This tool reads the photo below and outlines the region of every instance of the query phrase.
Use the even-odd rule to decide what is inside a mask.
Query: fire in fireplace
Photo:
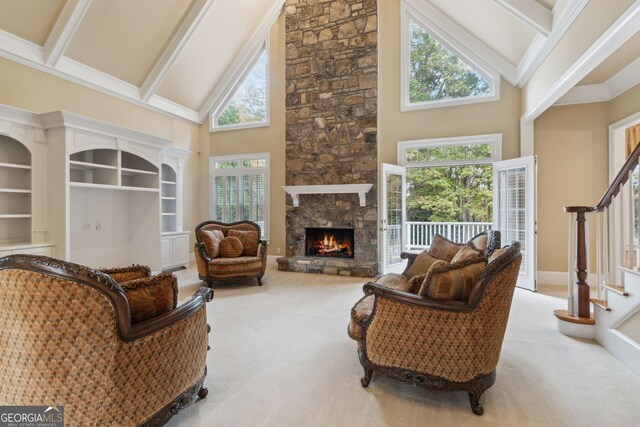
[[[305,256],[327,257],[350,258],[354,258],[354,229],[330,228],[306,228],[306,249]]]

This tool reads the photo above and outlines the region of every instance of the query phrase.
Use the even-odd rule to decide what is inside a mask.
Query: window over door
[[[263,239],[268,239],[268,223],[269,201],[268,195],[269,181],[269,153],[261,153],[241,156],[223,156],[210,158],[211,198],[211,219],[224,222],[233,222],[243,220],[254,221],[260,225]]]

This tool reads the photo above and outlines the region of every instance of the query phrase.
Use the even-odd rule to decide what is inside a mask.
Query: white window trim
[[[399,165],[409,168],[468,165],[479,164],[490,164],[502,160],[502,134],[486,134],[482,135],[430,139],[403,141],[399,141],[397,145],[397,159]],[[458,160],[429,162],[406,162],[406,150],[419,148],[448,146],[465,145],[470,144],[487,144],[492,146],[492,155],[490,158],[480,159]]]
[[[265,40],[251,57],[246,66],[238,76],[230,87],[227,93],[217,107],[214,107],[210,116],[210,124],[209,128],[210,132],[217,132],[270,126],[270,92],[271,88],[270,79],[270,73],[271,53],[269,48],[270,44],[270,38],[268,34]],[[265,72],[266,85],[265,90],[265,121],[253,122],[221,126],[217,125],[217,116],[224,111],[235,94],[255,65],[259,59],[262,53],[266,53]]]
[[[429,25],[429,19],[403,1],[401,7],[401,112],[418,110],[497,101],[500,99],[500,91],[501,75],[494,68],[480,60],[471,58],[445,39],[446,33],[442,34],[436,29]],[[491,95],[481,96],[474,96],[422,102],[418,103],[411,103],[409,93],[409,68],[410,54],[408,32],[408,26],[409,16],[428,32],[430,36],[437,40],[441,45],[445,47],[489,81],[491,88]]]
[[[209,214],[210,218],[214,218],[213,194],[214,188],[214,177],[219,176],[239,176],[246,172],[265,172],[265,189],[264,230],[264,240],[270,241],[269,227],[270,207],[270,152],[263,153],[255,153],[240,155],[211,156],[209,160]],[[237,161],[241,164],[245,160],[259,159],[263,157],[266,161],[265,167],[243,167],[219,169],[215,168],[215,163],[220,162]]]

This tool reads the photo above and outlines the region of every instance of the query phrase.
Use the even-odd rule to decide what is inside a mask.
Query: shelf
[[[337,185],[315,185],[293,186],[284,186],[282,187],[286,192],[292,196],[293,204],[294,208],[299,206],[299,195],[304,194],[334,194],[353,193],[358,194],[359,198],[360,206],[364,207],[366,205],[365,194],[374,186],[371,184],[341,184]]]
[[[78,170],[89,170],[102,169],[115,170],[118,168],[115,166],[105,165],[101,164],[85,162],[69,160],[69,164],[71,169]]]
[[[177,198],[175,197],[166,197],[164,196],[160,198],[163,200],[177,200]]]
[[[0,163],[0,167],[8,168],[21,169],[30,170],[32,166],[28,165],[24,165],[11,163]]]
[[[174,216],[177,214],[175,213],[162,213],[162,216]]]
[[[0,193],[17,193],[30,194],[31,192],[31,190],[20,189],[16,189],[0,188]]]
[[[21,218],[31,218],[31,214],[0,214],[0,219]]]
[[[111,185],[99,184],[87,183],[71,182],[70,185],[71,187],[94,188],[100,189],[123,190],[128,191],[151,192],[159,192],[159,189],[155,188],[124,186]]]
[[[172,181],[161,181],[162,184],[172,185],[176,185],[176,182]]]
[[[126,168],[122,167],[124,168],[121,168],[122,175],[132,176],[139,175],[157,175],[159,174],[155,171],[151,171],[136,169]]]

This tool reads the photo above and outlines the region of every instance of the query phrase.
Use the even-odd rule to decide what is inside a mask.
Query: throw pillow
[[[409,287],[408,292],[412,293],[417,294],[427,276],[426,272],[425,274],[416,275],[409,280]]]
[[[207,254],[210,258],[216,258],[220,256],[219,247],[220,242],[224,239],[224,235],[222,231],[218,230],[201,230],[200,235],[205,245],[205,250]]]
[[[219,250],[222,257],[227,258],[235,258],[240,256],[243,251],[243,247],[241,241],[236,237],[230,236],[225,238],[220,242],[219,246]]]
[[[477,249],[482,251],[486,251],[488,243],[488,237],[486,233],[487,232],[484,233],[479,235],[475,237],[468,242],[469,243],[473,244]]]
[[[116,282],[120,283],[132,280],[144,278],[149,277],[151,273],[149,266],[136,264],[127,267],[115,268],[102,268],[98,270],[108,275],[113,278]]]
[[[241,241],[243,248],[242,255],[249,256],[257,256],[258,250],[258,233],[255,231],[249,231],[230,229],[227,236],[237,237]]]
[[[432,256],[439,259],[447,261],[451,261],[452,257],[465,245],[458,244],[451,241],[447,239],[443,236],[439,234],[436,234],[427,252]]]
[[[131,319],[132,324],[136,324],[173,310],[177,306],[178,292],[177,279],[172,273],[161,273],[155,276],[128,281],[120,284],[129,303]]]
[[[411,265],[405,273],[406,279],[410,279],[417,275],[426,274],[431,266],[437,259],[430,255],[427,251],[423,251],[416,257]]]
[[[433,264],[419,291],[419,295],[439,299],[467,301],[476,280],[487,263],[483,261],[474,262],[474,260],[470,260],[454,264],[443,261],[438,261]]]
[[[503,247],[505,248],[500,248],[495,250],[491,256],[488,261],[489,264],[493,262],[503,254],[508,247]]]
[[[479,258],[484,258],[484,253],[473,245],[474,244],[470,242],[462,247],[454,256],[451,260],[451,263],[455,263],[468,260],[468,259]]]

